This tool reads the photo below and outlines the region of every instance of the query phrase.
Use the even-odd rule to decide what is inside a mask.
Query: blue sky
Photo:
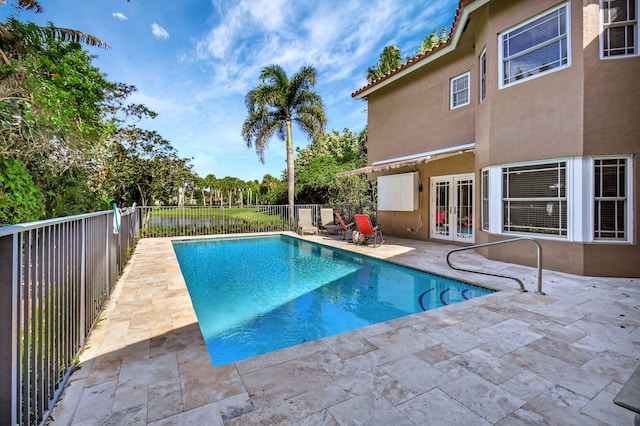
[[[327,131],[348,129],[358,132],[365,128],[367,118],[365,101],[351,99],[351,93],[365,85],[366,68],[376,63],[384,47],[391,44],[400,46],[404,58],[416,51],[420,41],[434,29],[450,28],[458,0],[423,1],[377,0],[327,0],[317,1],[285,0],[78,0],[40,0],[44,13],[21,12],[16,15],[19,19],[44,24],[49,21],[60,27],[76,29],[98,37],[112,46],[111,50],[88,48],[97,58],[94,63],[113,81],[135,85],[139,91],[129,98],[132,103],[142,103],[158,113],[157,119],[142,122],[139,126],[157,131],[177,149],[180,156],[192,158],[193,170],[202,177],[212,173],[218,178],[232,176],[247,180],[260,179],[267,173],[279,178],[286,167],[284,142],[276,138],[271,141],[262,166],[253,149],[247,148],[240,135],[246,112],[244,98],[247,92],[258,85],[260,69],[271,64],[279,64],[291,76],[304,65],[313,65],[318,72],[319,79],[316,89],[323,99],[328,120]],[[11,6],[16,0],[9,0],[8,5],[0,5],[0,18],[16,11]],[[300,133],[294,132],[294,145],[302,147],[310,143]]]

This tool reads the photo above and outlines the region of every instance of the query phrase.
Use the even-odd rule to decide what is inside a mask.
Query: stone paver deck
[[[141,239],[82,355],[78,370],[74,372],[52,413],[53,425],[235,425],[258,424],[340,425],[527,425],[633,425],[633,413],[611,402],[640,362],[640,279],[593,278],[544,271],[544,296],[535,294],[537,269],[488,260],[473,252],[458,253],[455,263],[522,277],[529,292],[519,293],[517,284],[508,280],[452,271],[443,260],[450,246],[390,237],[381,248],[361,247],[321,235],[303,238],[337,246],[502,290],[492,295],[382,323],[216,368],[210,361],[170,239]]]

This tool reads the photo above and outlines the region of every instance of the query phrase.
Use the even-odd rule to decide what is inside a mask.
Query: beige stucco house
[[[543,267],[576,274],[610,276],[640,276],[640,250],[638,229],[640,128],[640,43],[638,25],[640,0],[526,0],[461,0],[448,41],[353,93],[353,98],[368,100],[368,166],[345,174],[366,173],[370,179],[378,179],[378,221],[386,235],[436,241],[480,244],[521,236],[535,237],[543,246]],[[521,242],[484,248],[481,252],[488,258],[524,264],[535,264],[535,247]]]

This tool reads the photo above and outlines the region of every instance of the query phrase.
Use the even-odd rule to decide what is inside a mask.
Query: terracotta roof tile
[[[352,93],[352,97],[354,97],[378,84],[401,71],[410,67],[449,45],[449,42],[442,42],[425,52],[409,59],[403,64],[379,78],[371,82],[365,86]],[[458,25],[462,10],[468,5],[477,0],[460,0],[459,4],[456,10],[455,16],[447,39],[450,40]]]

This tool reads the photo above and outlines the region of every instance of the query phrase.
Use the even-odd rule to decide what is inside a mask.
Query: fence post
[[[4,272],[0,273],[0,343],[0,392],[0,424],[13,425],[17,424],[18,399],[17,392],[17,382],[18,324],[17,315],[18,303],[17,299],[18,291],[17,287],[18,277],[18,232],[0,237],[0,270]]]
[[[80,312],[78,336],[80,345],[84,345],[86,333],[86,321],[87,305],[86,301],[87,285],[92,280],[87,279],[88,270],[87,265],[87,218],[83,218],[80,222],[80,268],[80,297],[79,304]]]

